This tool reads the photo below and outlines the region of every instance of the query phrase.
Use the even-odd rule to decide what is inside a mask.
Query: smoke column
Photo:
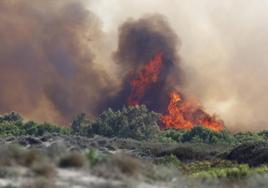
[[[58,122],[63,123],[71,119],[76,113],[83,112],[93,113],[100,98],[99,93],[105,93],[109,87],[106,83],[106,73],[100,69],[94,60],[94,56],[92,48],[94,48],[94,40],[101,36],[98,19],[89,11],[85,8],[85,4],[80,1],[74,0],[56,1],[38,0],[34,1],[30,0],[0,0],[0,68],[0,112],[3,113],[15,110],[32,119]]]
[[[243,0],[232,1],[232,0],[221,1],[205,0],[200,1],[190,0],[171,1],[161,0],[111,0],[108,2],[104,0],[99,0],[90,5],[91,9],[100,17],[103,23],[103,30],[116,40],[118,26],[129,17],[137,19],[146,14],[159,13],[166,17],[175,33],[180,37],[182,44],[180,50],[181,64],[186,76],[183,90],[196,96],[210,113],[215,113],[223,119],[227,127],[232,130],[238,131],[267,129],[268,122],[267,118],[268,104],[268,96],[267,98],[268,85],[266,79],[268,72],[268,62],[267,50],[268,40],[267,36],[268,28],[268,2],[264,0],[257,1]],[[117,50],[115,45],[113,50]]]
[[[119,34],[118,47],[113,54],[114,61],[119,65],[119,74],[121,77],[122,82],[118,93],[104,100],[104,105],[98,105],[102,108],[100,111],[106,108],[111,107],[115,109],[119,109],[128,104],[128,98],[131,92],[130,84],[131,80],[135,79],[137,75],[136,74],[158,53],[163,54],[163,65],[158,79],[156,83],[150,85],[146,92],[141,102],[147,106],[151,110],[163,113],[166,111],[167,104],[169,99],[168,94],[172,86],[179,84],[183,74],[180,68],[179,59],[177,54],[180,44],[179,39],[169,26],[169,24],[165,18],[159,15],[149,15],[137,20],[128,20],[119,27]]]

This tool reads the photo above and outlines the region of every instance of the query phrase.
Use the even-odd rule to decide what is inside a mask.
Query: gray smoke
[[[86,112],[93,113],[100,98],[100,93],[105,93],[109,88],[107,82],[109,80],[105,72],[98,69],[97,65],[94,61],[94,56],[92,52],[92,40],[100,36],[99,23],[97,18],[90,12],[85,7],[82,1],[72,0],[59,1],[33,0],[2,0],[0,3],[0,67],[0,113],[14,110],[23,113],[26,117],[41,120],[61,122],[65,122],[78,112]]]
[[[119,36],[118,47],[114,55],[114,60],[119,66],[122,83],[118,92],[113,96],[104,101],[104,107],[111,107],[117,109],[127,104],[127,100],[131,92],[130,81],[136,78],[136,74],[158,53],[163,53],[163,65],[157,82],[151,85],[146,89],[145,94],[141,102],[141,103],[146,105],[149,109],[158,112],[165,113],[167,108],[169,97],[169,93],[175,86],[180,84],[181,79],[183,76],[178,57],[177,52],[180,46],[179,40],[176,34],[174,33],[165,17],[158,15],[148,15],[136,20],[129,19],[119,27]],[[103,108],[103,105],[99,105]]]

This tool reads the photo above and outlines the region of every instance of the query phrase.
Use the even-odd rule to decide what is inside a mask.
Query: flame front
[[[219,120],[214,116],[211,116],[203,110],[199,102],[192,99],[184,99],[178,91],[174,90],[169,93],[169,103],[167,107],[166,114],[161,116],[161,121],[164,129],[168,128],[183,129],[192,129],[194,126],[199,125],[210,129],[216,131],[220,131],[224,129],[223,122]],[[164,56],[162,52],[155,55],[148,64],[141,68],[142,69],[136,73],[135,79],[130,80],[131,92],[128,98],[128,105],[136,105],[143,104],[145,101],[144,96],[151,86],[159,81],[159,76],[163,67]]]
[[[170,93],[170,101],[168,106],[167,113],[166,115],[161,116],[161,120],[164,126],[164,128],[187,129],[191,129],[196,125],[200,125],[206,128],[208,128],[214,131],[219,131],[223,130],[224,126],[222,121],[218,120],[215,116],[211,116],[207,113],[201,108],[200,104],[194,101],[186,100],[182,100],[182,99],[181,95],[175,90]]]

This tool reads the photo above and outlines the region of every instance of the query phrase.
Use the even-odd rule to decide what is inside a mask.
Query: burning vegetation
[[[183,129],[192,129],[195,125],[200,125],[206,128],[208,128],[214,131],[219,131],[223,130],[224,126],[222,121],[217,119],[215,116],[211,116],[203,110],[201,105],[197,101],[191,100],[183,99],[182,95],[174,89],[169,93],[169,103],[167,107],[166,114],[161,116],[161,122],[164,129],[168,128]],[[163,63],[163,53],[157,53],[151,60],[150,62],[143,67],[137,75],[137,78],[130,81],[131,88],[131,92],[128,98],[128,105],[139,105],[143,104],[143,99],[146,93],[150,88],[154,84],[158,82],[158,77],[161,71]]]

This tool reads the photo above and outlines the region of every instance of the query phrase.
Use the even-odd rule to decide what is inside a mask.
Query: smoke
[[[104,109],[105,107],[120,108],[128,103],[128,98],[131,92],[130,81],[134,79],[137,73],[158,53],[164,54],[164,58],[163,60],[164,64],[158,79],[156,83],[152,84],[147,90],[141,102],[146,105],[150,109],[155,111],[164,113],[166,110],[168,99],[169,101],[168,93],[172,87],[180,82],[182,75],[179,65],[179,58],[177,54],[177,51],[180,45],[177,37],[170,27],[165,17],[158,15],[148,15],[136,20],[128,20],[119,27],[119,40],[117,49],[113,55],[114,57],[114,61],[118,64],[122,82],[119,91],[115,95],[108,98],[108,102],[104,100],[104,106],[100,105],[101,109]]]
[[[159,91],[165,91],[173,81],[185,93],[191,94],[200,100],[210,113],[215,113],[223,119],[227,127],[232,130],[256,130],[265,129],[268,122],[267,117],[268,103],[266,78],[268,73],[267,54],[268,10],[268,2],[264,0],[257,1],[243,0],[227,0],[219,2],[212,0],[197,1],[193,0],[168,1],[164,0],[61,0],[51,1],[45,0],[0,0],[0,113],[15,110],[32,119],[62,122],[67,122],[75,113],[86,112],[93,115],[110,105],[114,106],[121,105],[129,90],[126,85],[129,71],[136,71],[153,56],[155,52],[162,50],[167,54],[164,61],[170,66],[164,72],[169,74],[161,74],[161,81],[167,86]],[[156,92],[156,99],[160,99],[161,92]],[[156,13],[164,16],[148,16]],[[137,45],[133,41],[140,41]]]
[[[232,130],[257,130],[266,129],[268,122],[267,118],[268,102],[267,92],[268,86],[266,79],[268,73],[267,54],[267,48],[268,40],[266,36],[268,29],[268,2],[263,0],[258,1],[242,0],[233,1],[229,0],[219,2],[211,0],[204,0],[200,1],[190,0],[171,1],[161,0],[138,0],[134,1],[128,0],[123,1],[119,0],[111,0],[108,2],[104,0],[100,0],[91,4],[92,9],[101,19],[103,23],[102,29],[117,40],[117,28],[129,17],[137,19],[146,14],[158,13],[164,15],[169,22],[171,27],[180,38],[182,44],[180,50],[181,64],[186,76],[184,86],[184,91],[197,97],[209,113],[215,113],[223,119],[227,127]]]
[[[78,112],[93,112],[100,98],[100,93],[105,93],[110,87],[107,82],[108,78],[105,72],[99,69],[98,65],[94,61],[94,56],[93,51],[94,43],[101,35],[99,28],[99,20],[89,11],[85,8],[85,4],[81,1],[74,0],[56,1],[39,0],[35,1],[27,0],[2,0],[0,3],[0,68],[0,111],[1,113],[13,110],[20,112],[27,117],[32,119],[61,122],[65,122]]]

